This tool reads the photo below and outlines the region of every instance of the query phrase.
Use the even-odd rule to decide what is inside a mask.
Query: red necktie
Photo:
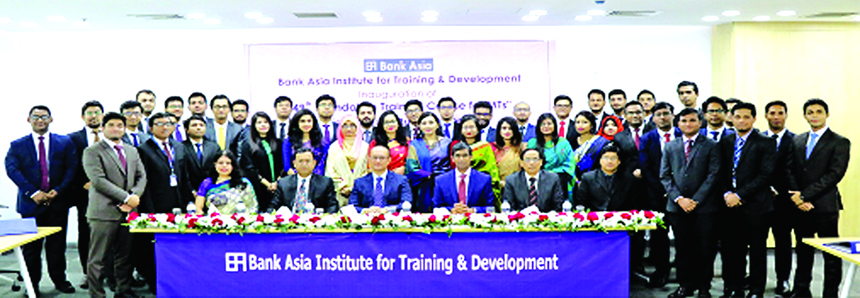
[[[634,142],[637,149],[638,151],[640,148],[640,143],[639,128],[635,128],[634,133]]]
[[[466,184],[465,180],[466,176],[465,174],[461,174],[461,177],[460,182],[458,188],[458,194],[459,202],[463,204],[466,204]]]
[[[670,135],[669,133],[665,133],[664,135],[665,139],[665,143],[671,142],[670,141]]]
[[[170,149],[166,141],[164,142],[163,142],[165,153],[168,158],[168,159],[172,164],[173,159],[171,153],[170,154]]]
[[[565,137],[565,121],[563,121],[560,123],[559,136],[560,137]]]
[[[692,146],[693,141],[691,138],[689,141],[688,139],[686,143],[685,154],[685,158],[687,163],[689,163],[690,158],[690,154]]]
[[[49,182],[49,174],[46,149],[44,142],[44,136],[38,136],[39,142],[39,150],[38,155],[40,167],[41,176],[41,180],[40,191],[46,192],[50,189]]]

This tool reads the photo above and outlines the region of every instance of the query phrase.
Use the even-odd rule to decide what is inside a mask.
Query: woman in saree
[[[412,211],[426,213],[434,210],[432,201],[435,182],[435,177],[450,170],[451,166],[449,154],[449,148],[451,140],[443,136],[439,118],[431,112],[424,112],[419,118],[418,124],[424,136],[412,140],[410,144],[406,164],[406,174],[410,181],[413,192],[413,206]]]
[[[292,155],[295,150],[302,147],[310,148],[317,163],[316,167],[312,170],[314,174],[325,175],[325,167],[328,151],[328,147],[322,140],[322,134],[316,117],[309,109],[302,109],[293,116],[290,121],[288,134],[283,143],[283,167],[289,176],[296,173],[292,161]]]
[[[480,129],[478,129],[478,118],[474,115],[463,115],[460,120],[459,131],[454,134],[460,137],[453,143],[460,142],[464,142],[472,148],[472,160],[471,165],[472,169],[483,172],[491,176],[492,186],[496,200],[494,203],[496,207],[500,207],[501,193],[501,187],[499,173],[499,169],[496,158],[494,145],[488,142],[481,140]]]
[[[578,182],[584,173],[592,170],[595,166],[599,166],[597,156],[608,140],[601,136],[596,134],[597,130],[596,117],[589,111],[580,111],[574,119],[575,128],[579,134],[575,144],[571,144],[574,151],[573,156],[573,161],[575,165],[575,172],[574,181]]]
[[[389,148],[391,160],[388,167],[389,170],[401,175],[405,175],[406,161],[409,143],[406,132],[403,128],[401,120],[394,111],[388,110],[381,114],[374,132],[374,140],[370,143],[369,148],[373,148],[378,144],[384,144]]]
[[[211,210],[216,209],[222,214],[245,213],[251,214],[257,212],[258,205],[253,185],[249,180],[243,177],[237,163],[236,157],[230,150],[224,150],[216,160],[213,172],[201,184],[196,194],[195,202],[197,214],[204,214],[204,208]]]
[[[573,151],[569,143],[566,138],[560,138],[558,134],[558,127],[555,117],[549,113],[544,113],[539,116],[537,122],[536,137],[529,140],[526,148],[536,148],[544,152],[544,170],[556,173],[559,177],[560,183],[566,191],[566,200],[571,201],[574,187],[573,181],[574,169],[571,155]]]
[[[328,151],[325,172],[325,176],[329,177],[333,180],[338,203],[341,207],[347,204],[354,185],[354,180],[368,174],[367,157],[368,145],[363,139],[363,130],[357,117],[351,115],[347,115],[341,119],[336,135],[337,141],[331,144]]]
[[[500,186],[504,190],[505,178],[509,175],[521,169],[520,160],[520,152],[526,147],[522,140],[522,136],[519,130],[515,129],[517,125],[516,119],[512,117],[505,117],[498,121],[494,146],[496,148],[495,157],[498,163]]]

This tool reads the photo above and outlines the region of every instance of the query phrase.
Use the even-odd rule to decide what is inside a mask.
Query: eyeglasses
[[[540,158],[526,158],[522,160],[526,163],[534,163],[542,161]]]
[[[213,109],[228,109],[230,108],[229,105],[217,105],[213,106]]]
[[[411,109],[406,111],[407,114],[418,113],[422,112],[422,110],[418,109]]]
[[[452,106],[451,106],[440,106],[439,109],[442,110],[452,110],[456,108]]]
[[[140,112],[127,112],[123,113],[125,116],[129,117],[134,116],[139,117],[143,114]]]
[[[374,161],[383,161],[388,159],[390,157],[386,156],[371,156],[370,159]]]
[[[355,129],[358,127],[354,124],[347,124],[342,126],[343,129]]]
[[[708,109],[706,112],[710,114],[724,113],[726,111],[722,109]]]
[[[173,126],[177,124],[174,122],[157,122],[153,124],[155,126],[160,127],[169,126]]]
[[[322,103],[317,106],[327,108],[332,108],[336,106],[334,104],[326,103]]]
[[[569,104],[556,104],[555,107],[560,108],[571,108],[571,105]]]
[[[168,105],[167,108],[170,109],[181,109],[184,107],[181,105]]]
[[[518,108],[513,111],[517,112],[528,112],[531,110],[528,108]]]
[[[625,114],[632,115],[640,115],[644,113],[641,111],[634,111],[632,112],[628,112]]]
[[[602,155],[601,160],[608,161],[618,161],[618,158],[614,156],[603,156]]]
[[[659,113],[655,113],[654,116],[659,117],[668,117],[673,115],[669,112],[661,112]]]
[[[42,120],[46,121],[50,119],[52,117],[49,115],[44,115],[40,116],[36,115],[31,115],[29,118],[32,120]]]

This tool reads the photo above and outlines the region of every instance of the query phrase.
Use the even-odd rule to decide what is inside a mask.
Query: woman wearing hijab
[[[356,136],[363,136],[363,130],[357,118],[352,115],[347,115],[341,119],[340,124],[336,133],[337,141],[329,145],[328,156],[325,167],[325,176],[329,177],[333,180],[337,199],[339,206],[347,205],[355,180],[367,174],[368,170],[367,161],[368,144],[362,138]]]
[[[626,169],[632,173],[634,171],[639,168],[638,153],[632,140],[628,138],[620,137],[616,139],[615,136],[625,130],[621,119],[613,115],[604,118],[603,122],[600,127],[602,128],[598,135],[615,144],[617,150],[621,152],[624,157],[623,164]],[[595,164],[594,169],[598,168],[599,166]]]

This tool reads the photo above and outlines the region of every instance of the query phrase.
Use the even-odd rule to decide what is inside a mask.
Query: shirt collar
[[[829,128],[829,126],[825,125],[825,126],[817,131],[812,131],[814,130],[810,129],[810,134],[812,134],[813,133],[818,135],[818,137],[821,137]]]
[[[121,143],[117,142],[114,142],[107,138],[103,138],[102,140],[106,142],[111,148],[115,147]]]
[[[693,141],[695,144],[695,140],[698,138],[699,134],[697,132],[693,137],[689,138],[687,138],[685,134],[683,137],[683,139],[684,143],[685,143],[690,140],[694,140]]]
[[[540,171],[537,172],[534,176],[530,176],[527,172],[524,171],[523,173],[525,174],[526,180],[528,182],[529,182],[531,178],[535,178],[536,181],[539,181]]]
[[[378,180],[376,179],[381,177],[383,180],[384,181],[387,176],[388,172],[387,168],[386,170],[382,175],[378,175],[374,172],[371,172],[374,179],[373,180],[375,181]]]
[[[31,132],[31,136],[34,141],[34,142],[38,142],[40,136],[44,136],[45,141],[49,140],[50,135],[50,131],[46,131],[43,135],[40,135],[34,132]]]
[[[708,134],[711,134],[711,132],[716,132],[721,135],[726,128],[725,123],[723,126],[715,130],[711,129],[710,125],[709,127],[708,125],[707,130]]]
[[[465,175],[467,180],[469,178],[472,170],[471,168],[467,169],[468,170],[464,173],[459,172],[459,170],[457,170],[456,168],[454,169],[456,173],[457,179],[460,179],[460,175],[461,176]]]

